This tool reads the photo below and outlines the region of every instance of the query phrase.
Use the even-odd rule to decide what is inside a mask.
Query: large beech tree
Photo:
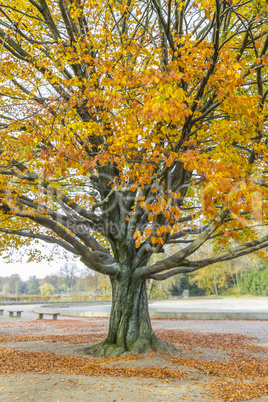
[[[2,0],[0,7],[1,82],[0,87],[0,197],[2,249],[15,241],[18,246],[24,242],[40,240],[60,246],[79,257],[87,267],[110,277],[113,295],[109,332],[106,341],[90,349],[97,354],[115,356],[125,352],[136,353],[146,352],[153,349],[175,351],[171,345],[156,338],[151,328],[146,293],[146,278],[162,280],[176,274],[191,272],[216,262],[229,260],[254,252],[265,254],[268,245],[267,222],[268,168],[267,164],[268,2],[257,0]],[[162,253],[174,243],[178,244],[173,255],[150,264],[152,254]],[[195,253],[205,244],[211,244],[211,253],[201,260]]]

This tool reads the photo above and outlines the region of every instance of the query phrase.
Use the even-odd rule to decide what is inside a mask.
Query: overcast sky
[[[49,245],[45,245],[43,248],[41,243],[38,248],[36,246],[36,252],[40,251],[39,258],[42,260],[42,256],[46,255],[50,258],[55,258],[52,261],[48,261],[44,258],[42,262],[26,262],[30,255],[27,255],[30,247],[22,247],[18,249],[13,249],[11,253],[11,262],[8,262],[0,257],[0,277],[4,277],[9,276],[13,274],[18,274],[22,280],[27,280],[30,276],[34,276],[34,275],[38,278],[43,278],[48,275],[58,273],[60,269],[66,262],[75,263],[80,271],[85,270],[87,267],[71,254],[63,254],[62,250],[58,248],[53,248]]]
[[[45,261],[40,263],[35,262],[27,263],[22,263],[24,264],[18,262],[14,263],[7,263],[0,259],[0,277],[5,277],[9,276],[13,274],[18,274],[23,281],[28,280],[29,276],[34,276],[34,275],[38,278],[43,278],[48,275],[58,273],[60,269],[67,261],[64,259],[49,263]],[[79,272],[87,268],[82,263],[78,261],[74,261],[79,269]]]
[[[38,263],[18,263],[20,262],[14,263],[6,263],[2,260],[0,260],[0,276],[3,277],[9,276],[13,274],[18,274],[22,280],[27,280],[31,276],[35,276],[39,278],[43,278],[47,275],[58,272],[60,268],[65,262],[64,260],[61,264],[55,263],[49,264],[48,262]]]

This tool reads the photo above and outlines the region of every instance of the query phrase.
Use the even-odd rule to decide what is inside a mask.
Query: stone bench
[[[59,313],[54,313],[53,312],[52,317],[53,315],[52,320],[57,320],[57,316],[61,314]],[[38,313],[39,317],[38,318],[39,320],[43,319],[44,314],[50,314],[48,313]]]
[[[9,313],[9,317],[14,317],[14,313],[16,313],[16,317],[21,317],[21,313],[24,311],[18,311],[14,310],[16,311],[8,311]]]

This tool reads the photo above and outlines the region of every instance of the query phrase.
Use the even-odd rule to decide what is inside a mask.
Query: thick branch
[[[176,267],[190,255],[192,254],[204,244],[210,237],[227,215],[228,215],[229,211],[228,209],[222,209],[216,218],[210,224],[204,232],[188,246],[171,256],[165,259],[154,264],[154,265],[137,269],[136,274],[137,276],[142,278]]]
[[[192,261],[186,260],[181,262],[182,267],[170,271],[163,274],[157,275],[153,274],[146,277],[149,279],[159,280],[164,280],[178,274],[185,273],[190,273],[215,263],[226,261],[238,258],[238,257],[247,255],[265,248],[268,248],[268,234],[260,239],[250,242],[248,242],[240,246],[235,247],[225,252],[210,258],[197,261]]]
[[[29,238],[41,240],[51,244],[56,244],[68,251],[76,255],[80,255],[79,254],[76,249],[68,244],[68,243],[54,237],[37,233],[32,232],[30,229],[24,230],[23,229],[19,230],[4,229],[0,228],[0,232],[10,235],[15,235]]]

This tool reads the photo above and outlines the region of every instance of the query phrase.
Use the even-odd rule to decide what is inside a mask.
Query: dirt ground
[[[152,321],[155,332],[160,337],[176,344],[180,351],[176,357],[152,353],[145,356],[101,359],[84,354],[83,349],[93,343],[104,339],[108,326],[108,318],[83,318],[73,319],[61,317],[58,321],[0,317],[0,401],[52,401],[103,401],[107,402],[130,401],[169,401],[181,401],[186,400],[195,402],[206,401],[268,401],[268,321],[232,321],[172,320],[156,319]]]

